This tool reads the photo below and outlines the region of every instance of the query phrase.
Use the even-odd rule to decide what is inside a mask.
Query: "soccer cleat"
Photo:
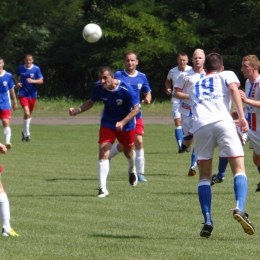
[[[188,174],[188,176],[195,176],[196,175],[196,171],[192,168],[190,168]]]
[[[138,177],[137,177],[135,165],[132,169],[128,169],[129,177],[129,182],[131,186],[136,186],[138,182]]]
[[[10,236],[19,237],[20,235],[15,232],[13,228],[11,228],[9,232],[7,231],[5,227],[3,227],[2,230],[2,235],[6,237]]]
[[[260,192],[260,181],[257,185],[257,187],[255,191],[256,192]]]
[[[100,188],[99,190],[98,197],[102,198],[108,196],[109,194],[109,193],[106,188]]]
[[[182,143],[181,149],[180,147],[178,153],[183,153],[187,150],[186,149],[190,148],[188,147],[183,144]]]
[[[217,183],[222,183],[224,179],[224,177],[222,178],[217,177],[217,174],[215,174],[212,176],[211,185],[212,186]]]
[[[29,142],[30,140],[30,135],[26,136],[22,131],[22,142]]]
[[[187,147],[185,151],[188,152],[190,152],[190,147]]]
[[[5,146],[6,146],[7,150],[11,149],[12,148],[12,144],[11,143],[7,143]]]
[[[234,209],[233,212],[233,216],[242,226],[244,230],[244,232],[250,235],[253,235],[255,231],[253,224],[249,221],[248,216],[248,214],[243,212],[238,209]]]
[[[147,182],[147,181],[143,174],[139,174],[141,175],[138,175],[138,181],[143,182]]]
[[[204,224],[204,225],[200,233],[200,236],[203,237],[209,238],[210,237],[213,230],[213,226],[209,223],[208,223]]]

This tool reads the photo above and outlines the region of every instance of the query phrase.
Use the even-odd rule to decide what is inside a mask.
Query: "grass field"
[[[58,116],[65,117],[69,116],[68,111],[70,107],[79,107],[85,100],[78,100],[63,98],[53,100],[42,98],[37,99],[36,108],[33,113],[33,117],[56,117]],[[162,101],[153,100],[150,105],[143,105],[142,108],[143,111],[146,116],[154,116],[167,117],[171,117],[171,101],[169,97],[170,100]],[[97,102],[87,113],[88,115],[93,116],[100,116],[100,112],[103,106],[102,102]],[[23,111],[19,103],[18,105],[18,109],[12,112],[12,117],[20,117],[23,115]],[[82,114],[78,116],[85,116]],[[89,98],[90,97],[86,97],[86,100]]]
[[[0,253],[1,260],[26,260],[47,259],[55,260],[88,259],[119,259],[125,260],[148,259],[242,259],[259,259],[260,251],[259,247],[260,213],[258,206],[260,202],[260,194],[254,192],[260,177],[253,164],[251,151],[245,146],[246,164],[249,186],[246,209],[256,229],[255,236],[246,235],[239,223],[234,220],[230,211],[235,205],[233,190],[233,179],[229,168],[225,182],[212,187],[213,191],[212,213],[215,226],[211,237],[206,239],[199,236],[203,220],[200,210],[197,193],[198,175],[189,178],[187,174],[190,163],[190,154],[178,154],[173,134],[173,125],[146,125],[145,143],[147,183],[140,183],[134,188],[129,185],[128,180],[126,159],[121,154],[112,160],[108,182],[109,198],[97,198],[98,189],[97,166],[98,145],[97,140],[99,125],[51,126],[31,125],[32,142],[28,143],[21,143],[21,126],[12,126],[12,138],[13,148],[5,155],[0,155],[0,161],[3,166],[2,180],[10,200],[12,225],[20,237],[0,237],[1,242]],[[217,168],[217,158],[213,167]]]

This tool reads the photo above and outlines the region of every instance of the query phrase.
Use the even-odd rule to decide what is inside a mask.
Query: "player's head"
[[[110,67],[106,66],[101,68],[100,69],[98,73],[99,79],[101,83],[103,88],[110,88],[113,84],[114,77],[114,73],[112,69]]]
[[[220,54],[216,53],[211,53],[207,55],[205,59],[204,68],[207,73],[212,72],[219,72],[223,70],[223,60]]]
[[[26,67],[28,68],[32,66],[34,60],[32,55],[30,54],[26,54],[24,58],[24,62]]]
[[[185,70],[186,66],[188,62],[188,55],[184,52],[180,52],[177,57],[177,61],[179,70]]]
[[[0,68],[1,70],[4,66],[4,60],[1,56],[0,58]]]
[[[260,65],[260,62],[257,56],[255,55],[247,55],[242,58],[242,61],[241,70],[245,78],[249,78],[255,74],[259,74],[258,73]]]
[[[130,51],[129,51],[125,53],[125,58],[124,60],[125,68],[127,72],[131,72],[136,70],[136,66],[138,65],[138,54],[134,52]]]
[[[192,58],[193,66],[199,68],[203,67],[203,65],[205,61],[205,54],[204,50],[200,49],[196,49],[193,54]]]

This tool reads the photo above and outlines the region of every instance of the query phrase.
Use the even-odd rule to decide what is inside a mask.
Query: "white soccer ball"
[[[90,43],[94,43],[98,41],[101,37],[102,35],[102,31],[100,27],[96,24],[90,23],[91,24],[87,24],[83,29],[83,31],[82,33],[83,37],[86,41]]]

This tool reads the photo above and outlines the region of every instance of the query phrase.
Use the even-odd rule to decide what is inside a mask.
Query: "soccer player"
[[[32,54],[26,54],[24,60],[24,65],[18,66],[16,73],[15,82],[19,89],[18,93],[21,105],[24,111],[24,128],[22,132],[22,142],[26,142],[30,141],[30,133],[31,115],[34,109],[36,101],[37,95],[37,90],[36,85],[43,84],[43,76],[39,67],[33,64],[34,60]]]
[[[234,178],[234,189],[236,206],[233,210],[233,217],[240,223],[247,234],[253,235],[255,231],[253,224],[249,221],[248,216],[244,211],[246,200],[248,187],[244,164],[244,151],[236,131],[236,127],[230,112],[230,103],[232,99],[238,115],[238,124],[243,132],[248,131],[248,124],[244,116],[243,107],[238,88],[240,84],[238,79],[234,72],[230,71],[221,71],[223,64],[222,57],[216,53],[212,53],[206,56],[204,67],[206,75],[191,87],[189,91],[191,102],[191,107],[194,118],[193,122],[192,131],[194,135],[194,145],[199,171],[198,193],[201,209],[204,219],[204,224],[199,236],[208,238],[211,234],[214,225],[211,214],[211,201],[212,195],[211,190],[212,160],[215,147],[219,146],[219,156],[228,158]]]
[[[179,110],[181,114],[181,123],[183,131],[184,138],[183,139],[183,143],[181,149],[183,153],[192,143],[193,135],[190,131],[192,124],[193,119],[191,111],[191,101],[189,97],[189,88],[201,78],[204,77],[205,73],[203,67],[205,59],[205,52],[201,49],[196,49],[193,54],[192,59],[193,67],[189,70],[184,73],[180,76],[178,78],[174,86],[175,90],[175,97],[181,100],[180,107],[179,105]],[[194,148],[191,155],[191,165],[187,176],[194,176],[196,173],[195,169],[197,165],[196,162]]]
[[[98,172],[100,188],[99,189],[98,197],[105,197],[109,195],[106,185],[108,173],[109,173],[109,154],[112,146],[116,138],[123,147],[123,151],[128,163],[129,182],[131,186],[136,186],[138,182],[135,165],[135,153],[133,149],[135,138],[135,122],[134,118],[139,112],[139,100],[130,84],[121,80],[115,79],[112,69],[108,67],[102,67],[99,72],[99,79],[101,80],[96,83],[89,99],[78,108],[69,108],[69,115],[74,116],[88,110],[94,105],[97,100],[101,98],[104,104],[104,109],[101,118],[101,124],[99,134],[99,151]]]
[[[138,63],[138,57],[137,53],[129,51],[125,55],[125,61],[124,59],[125,66],[125,70],[116,71],[114,75],[116,79],[121,79],[130,84],[133,88],[137,97],[141,97],[140,96],[142,92],[145,96],[142,102],[145,104],[151,104],[151,89],[147,78],[145,74],[140,72],[136,70]],[[137,174],[138,178],[138,181],[143,182],[147,181],[144,176],[145,162],[143,143],[144,128],[142,116],[141,105],[139,105],[140,111],[136,117],[135,139],[136,167]],[[123,146],[119,143],[120,144],[115,144],[112,148],[110,153],[109,158],[110,159],[117,155],[118,153],[123,151]]]
[[[1,179],[2,167],[0,164],[0,216],[2,223],[2,235],[7,237],[8,236],[20,236],[13,230],[15,229],[11,228],[10,221],[10,206],[8,198],[3,186]],[[7,152],[7,150],[6,146],[0,143],[0,153],[2,154],[6,154]]]
[[[12,98],[13,102],[13,109],[16,110],[17,106],[17,102],[16,95],[14,90],[15,84],[13,80],[12,74],[4,70],[4,62],[3,58],[0,57],[0,100],[1,98],[0,107],[0,119],[2,120],[4,139],[5,137],[5,145],[8,150],[12,147],[10,140],[11,142],[11,130],[10,126],[11,112],[11,102],[10,98]]]
[[[183,140],[183,132],[181,124],[181,115],[179,111],[180,100],[174,97],[175,91],[173,87],[175,84],[179,76],[188,70],[191,69],[191,66],[187,65],[188,61],[188,57],[186,53],[182,52],[180,52],[177,57],[177,61],[178,65],[170,70],[165,81],[166,94],[170,95],[171,93],[172,97],[172,116],[174,121],[175,127],[175,137],[177,142],[178,148],[178,152],[181,153],[183,152],[181,148]]]
[[[247,79],[245,85],[245,93],[241,89],[240,93],[243,103],[245,103],[245,116],[249,124],[249,128],[248,135],[250,142],[249,146],[253,149],[253,161],[257,168],[260,174],[260,76],[259,74],[260,62],[256,55],[248,55],[242,58],[242,65],[241,70],[245,78]],[[257,185],[256,192],[260,192],[260,181]]]

